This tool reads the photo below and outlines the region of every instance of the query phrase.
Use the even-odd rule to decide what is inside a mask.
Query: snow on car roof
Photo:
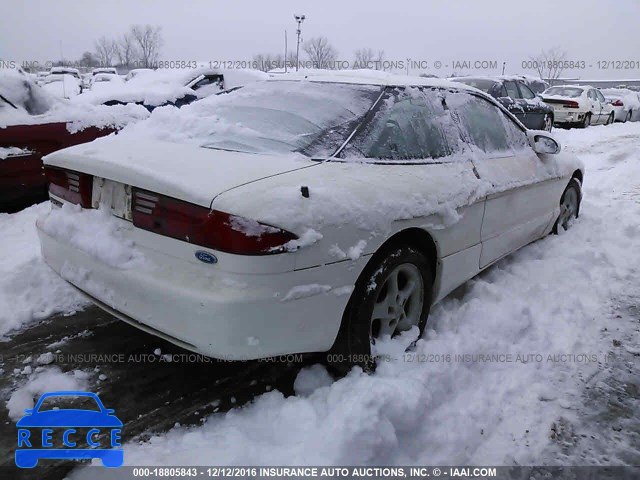
[[[373,70],[313,70],[309,69],[270,77],[268,81],[291,81],[291,80],[336,83],[343,83],[386,86],[417,86],[438,87],[475,90],[471,87],[443,79],[401,75],[392,73]]]

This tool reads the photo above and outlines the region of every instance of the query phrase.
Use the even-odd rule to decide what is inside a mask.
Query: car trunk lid
[[[205,148],[194,145],[138,139],[120,139],[116,137],[73,147],[50,154],[43,159],[46,165],[89,174],[101,179],[139,188],[202,206],[210,206],[216,196],[233,188],[269,177],[318,165],[302,155],[294,154],[276,156],[227,151]]]

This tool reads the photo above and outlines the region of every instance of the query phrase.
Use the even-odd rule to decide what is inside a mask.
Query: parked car
[[[586,127],[590,125],[609,124],[614,123],[614,116],[613,107],[606,100],[600,91],[593,87],[576,85],[564,85],[560,86],[553,86],[543,92],[541,96],[542,100],[554,109],[554,120],[556,124],[565,124],[565,125]]]
[[[583,165],[573,156],[559,153],[560,146],[549,134],[528,130],[493,97],[462,84],[431,79],[343,72],[280,77],[250,85],[226,95],[210,97],[174,112],[169,123],[164,110],[114,136],[51,154],[45,160],[53,209],[37,222],[44,260],[109,313],[137,327],[190,350],[213,357],[234,360],[253,359],[297,352],[334,351],[330,361],[341,366],[360,363],[370,368],[380,340],[411,329],[424,330],[431,305],[500,258],[556,229],[568,228],[578,213],[582,194]],[[96,229],[102,231],[99,244],[84,239],[95,238]],[[460,153],[474,151],[473,159]]]
[[[109,88],[115,85],[121,85],[125,82],[119,75],[110,73],[96,73],[91,79],[90,90],[94,92],[99,91]]]
[[[44,76],[42,87],[55,97],[69,99],[78,96],[83,91],[82,80],[79,80],[75,77],[69,74],[51,74],[45,77]]]
[[[535,94],[538,95],[550,87],[549,83],[539,78],[527,75],[518,75]]]
[[[151,111],[158,106],[173,105],[180,107],[201,98],[257,81],[265,80],[270,77],[265,73],[251,70],[228,70],[212,69],[208,67],[182,69],[161,69],[137,75],[122,85],[113,85],[98,92],[89,92],[76,100],[83,103],[102,104],[111,106],[132,103],[140,104]]]
[[[99,74],[109,74],[118,75],[118,70],[114,67],[98,67],[100,68],[96,68],[92,69],[91,74],[93,76],[95,76]]]
[[[56,150],[81,143],[90,141],[113,132],[112,128],[100,128],[92,126],[72,132],[67,129],[67,124],[58,117],[52,118],[46,114],[60,101],[22,74],[5,69],[0,74],[0,211],[15,211],[36,202],[45,201],[48,197],[45,177],[41,160],[43,156]]]
[[[452,78],[451,81],[463,83],[483,91],[494,97],[523,123],[527,128],[532,129],[551,131],[554,121],[554,113],[552,108],[541,101],[529,87],[522,77],[508,76],[500,77],[466,77]]]
[[[141,74],[144,74],[149,72],[153,72],[153,70],[152,69],[144,68],[141,68],[137,69],[133,69],[129,71],[126,75],[124,79],[126,81],[128,81]]]
[[[600,89],[606,100],[610,103],[614,110],[615,120],[619,122],[636,121],[640,120],[640,93],[628,89],[616,88],[609,88],[605,89]]]

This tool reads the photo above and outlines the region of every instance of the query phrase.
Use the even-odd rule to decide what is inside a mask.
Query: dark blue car
[[[83,459],[100,458],[104,467],[121,467],[124,461],[123,450],[119,442],[122,423],[114,414],[114,410],[106,409],[95,393],[74,391],[58,391],[43,394],[33,409],[27,409],[24,416],[17,422],[18,432],[18,448],[15,453],[16,466],[24,468],[33,468],[40,458],[61,459]],[[100,411],[80,409],[63,409],[39,411],[44,400],[50,397],[68,397],[68,396],[93,398]],[[63,429],[63,448],[55,448],[51,440],[53,429]],[[110,442],[106,449],[94,437],[108,430],[110,431]],[[87,428],[91,428],[85,436],[77,434],[75,428]],[[44,428],[39,438],[40,428]],[[31,431],[32,427],[39,429]]]

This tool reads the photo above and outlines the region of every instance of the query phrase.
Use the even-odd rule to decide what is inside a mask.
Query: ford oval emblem
[[[210,253],[205,251],[200,250],[195,252],[195,254],[196,258],[202,262],[209,264],[213,264],[217,263],[217,257]]]

